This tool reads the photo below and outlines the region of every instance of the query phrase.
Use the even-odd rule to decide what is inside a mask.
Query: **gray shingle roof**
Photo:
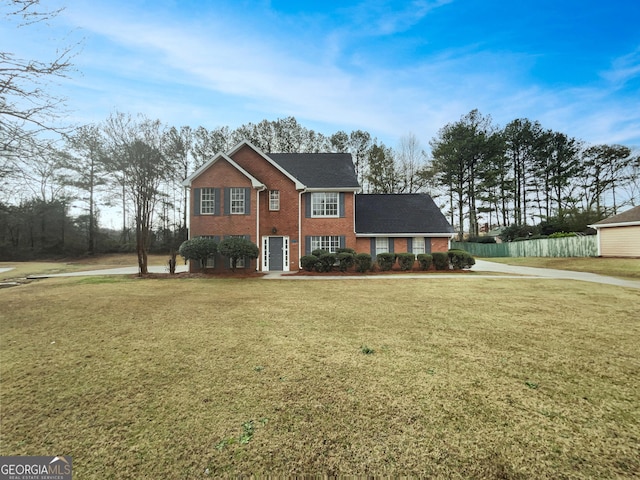
[[[454,233],[453,229],[433,200],[428,194],[358,194],[356,198],[356,220],[355,229],[357,234],[413,233]]]
[[[285,170],[309,188],[358,188],[359,184],[356,176],[351,154],[345,153],[269,153],[268,156]]]
[[[594,224],[599,226],[602,225],[624,223],[629,223],[636,222],[640,221],[640,206],[637,206],[622,213],[602,220]]]

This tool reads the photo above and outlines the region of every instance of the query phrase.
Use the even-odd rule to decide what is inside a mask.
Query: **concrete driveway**
[[[501,273],[514,276],[528,278],[532,277],[537,278],[566,279],[621,286],[640,289],[640,281],[629,280],[583,272],[543,268],[516,266],[476,259],[476,263],[471,270],[481,272],[486,272]]]
[[[440,274],[436,275],[410,274],[388,276],[384,275],[356,276],[349,277],[341,276],[298,276],[286,274],[290,272],[269,272],[263,278],[269,280],[279,279],[284,280],[324,280],[333,279],[337,280],[358,279],[374,280],[379,279],[424,279],[435,280],[442,278],[474,279],[481,278],[505,278],[522,279],[537,278],[577,280],[640,289],[640,281],[622,279],[590,273],[551,269],[508,265],[484,260],[476,260],[476,264],[470,269],[475,272],[486,272],[494,274],[498,273],[504,275],[492,275],[488,276],[478,275],[468,276]],[[67,277],[72,276],[129,275],[138,274],[138,266],[131,267],[85,271],[45,275],[35,275],[29,278]],[[169,267],[161,266],[151,266],[148,271],[152,273],[167,273]],[[176,273],[188,272],[188,265],[176,265]],[[11,269],[0,269],[0,272],[9,270]]]

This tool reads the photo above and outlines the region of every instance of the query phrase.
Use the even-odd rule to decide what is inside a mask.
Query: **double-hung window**
[[[212,215],[215,214],[215,188],[201,188],[200,191],[200,214],[208,214]]]
[[[312,251],[320,249],[327,251],[331,253],[335,253],[338,248],[340,248],[340,236],[312,236],[310,240],[311,240],[310,250]]]
[[[387,237],[376,237],[375,244],[375,253],[377,254],[384,253],[388,253],[389,251],[389,238]]]
[[[270,190],[269,195],[269,210],[273,211],[277,211],[280,210],[280,191],[278,190]]]
[[[239,187],[235,187],[230,189],[231,201],[231,205],[230,214],[245,214],[245,188]]]
[[[312,217],[339,217],[339,196],[337,192],[323,192],[321,193],[311,193],[311,211]]]
[[[425,238],[423,237],[414,237],[412,240],[412,253],[416,254],[422,254],[426,253],[425,250]]]

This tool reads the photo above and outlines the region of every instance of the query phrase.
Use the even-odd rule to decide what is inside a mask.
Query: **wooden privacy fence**
[[[592,235],[588,236],[583,236],[540,239],[506,243],[487,244],[451,241],[451,248],[456,248],[465,250],[474,256],[481,257],[589,257],[598,255],[597,240],[597,235]]]

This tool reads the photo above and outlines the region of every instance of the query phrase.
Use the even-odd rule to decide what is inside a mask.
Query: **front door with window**
[[[289,271],[289,237],[283,236],[270,236],[266,237],[263,237],[263,256],[262,267],[263,271]]]

